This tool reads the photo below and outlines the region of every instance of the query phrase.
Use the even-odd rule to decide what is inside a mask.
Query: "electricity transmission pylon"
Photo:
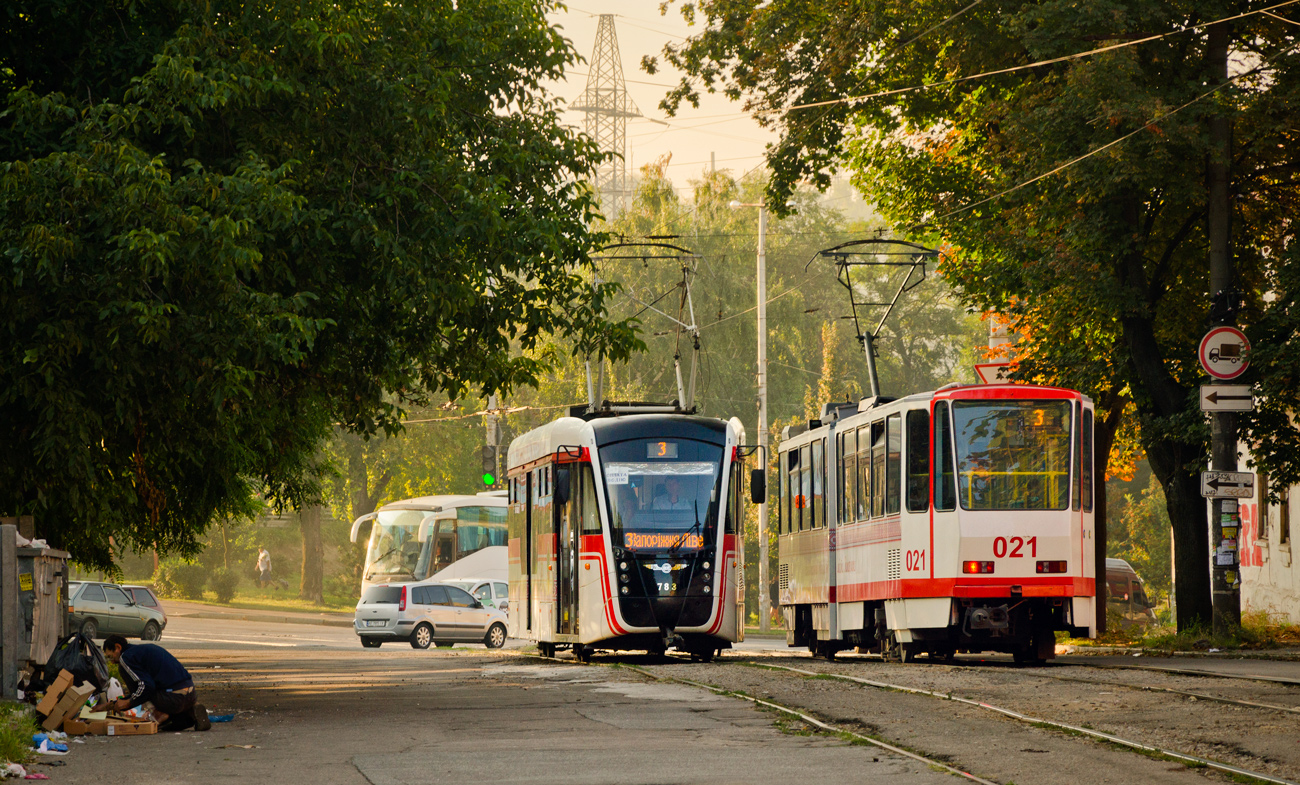
[[[601,151],[616,154],[598,167],[595,185],[607,217],[612,217],[621,211],[629,194],[626,155],[626,125],[628,119],[643,116],[626,91],[613,14],[601,14],[586,87],[583,94],[571,108],[585,111],[585,131]]]

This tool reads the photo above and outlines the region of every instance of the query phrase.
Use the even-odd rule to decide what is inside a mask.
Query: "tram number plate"
[[[675,582],[665,582],[661,581],[656,583],[660,592],[676,592],[678,588],[678,584]]]
[[[920,571],[926,570],[926,550],[908,550],[906,553],[906,568],[907,572]]]
[[[1037,555],[1037,537],[1026,538],[1016,537],[996,537],[993,543],[993,555],[997,558],[1023,558],[1027,556],[1034,559]]]

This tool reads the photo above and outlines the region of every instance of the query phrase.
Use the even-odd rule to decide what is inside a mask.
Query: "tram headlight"
[[[704,593],[707,594],[711,594],[711,586],[706,585],[704,588]]]
[[[628,563],[625,561],[621,561],[619,564],[619,569],[624,571],[628,569]]]
[[[704,561],[702,565],[703,569],[707,570],[711,568],[711,563],[708,561]]]
[[[625,584],[629,582],[630,578],[626,573],[622,573],[619,577],[620,581]]]
[[[629,589],[626,585],[620,588],[621,595],[622,594],[626,595],[629,593]]]

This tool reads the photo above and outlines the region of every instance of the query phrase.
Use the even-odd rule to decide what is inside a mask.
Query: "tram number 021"
[[[922,550],[908,550],[905,557],[906,563],[906,569],[908,572],[917,571],[924,571],[926,568],[926,551]]]
[[[996,537],[993,543],[993,553],[996,558],[1021,558],[1028,556],[1032,558],[1037,556],[1037,548],[1036,537],[1031,537],[1027,539],[1016,537],[1007,538],[1003,537]],[[1028,546],[1029,552],[1025,553],[1025,546]]]

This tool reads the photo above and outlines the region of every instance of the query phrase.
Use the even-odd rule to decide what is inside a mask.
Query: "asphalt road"
[[[788,783],[806,780],[811,772],[830,781],[948,783],[950,778],[908,758],[830,738],[783,732],[781,716],[700,689],[653,682],[625,668],[572,666],[528,657],[517,647],[493,652],[480,645],[422,651],[391,643],[378,650],[362,649],[350,628],[190,618],[173,615],[161,643],[189,667],[212,714],[235,714],[234,722],[215,724],[211,731],[114,738],[90,737],[74,744],[59,768],[39,768],[56,782],[100,784],[105,781],[165,783],[283,783],[399,785],[409,783],[695,783]]]

